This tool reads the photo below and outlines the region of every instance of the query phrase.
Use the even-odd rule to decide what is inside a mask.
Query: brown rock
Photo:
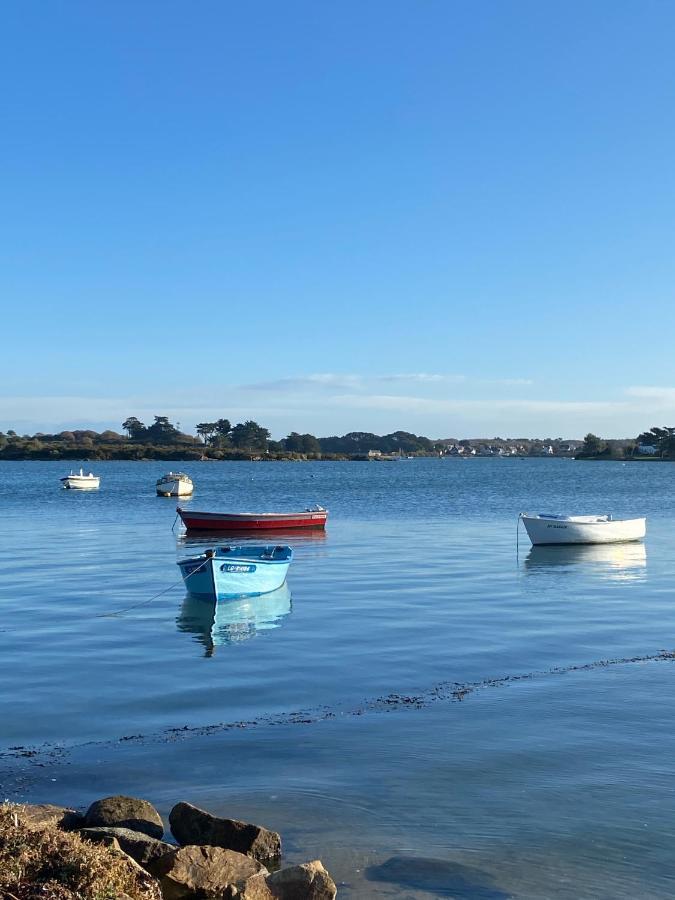
[[[235,897],[239,900],[270,900],[274,900],[274,896],[267,883],[265,874],[261,873],[250,877],[239,891],[239,893],[235,893],[229,888],[230,893],[223,895],[229,897]]]
[[[285,868],[273,873],[267,877],[267,883],[275,898],[279,900],[334,900],[337,893],[337,887],[319,859],[304,864]]]
[[[56,826],[65,831],[74,830],[82,826],[84,819],[83,815],[72,809],[50,804],[26,804],[19,813],[19,819],[28,827],[33,830],[39,830],[51,826]]]
[[[100,827],[96,828],[84,828],[80,830],[81,836],[93,842],[100,842],[105,843],[111,838],[115,838],[121,849],[143,867],[147,868],[148,864],[176,849],[174,845],[153,838],[144,833],[124,828]]]
[[[236,851],[259,860],[268,860],[281,855],[281,839],[279,834],[268,830],[264,827],[235,820],[217,817],[188,803],[180,802],[174,806],[170,813],[169,820],[172,833],[180,845],[197,844],[214,846]]]
[[[135,874],[139,883],[149,890],[154,885],[155,890],[150,890],[150,896],[161,896],[158,883],[155,878],[128,854],[123,851],[116,837],[112,836],[104,836],[100,842],[114,851],[118,856],[124,860],[126,864]],[[122,897],[127,896],[122,893]]]
[[[214,846],[185,846],[175,850],[151,864],[151,871],[159,880],[164,900],[177,900],[219,898],[226,900],[236,897],[248,900],[274,900],[265,880],[268,870],[257,861],[240,853]]]
[[[85,814],[84,827],[111,827],[124,828],[144,833],[156,839],[162,839],[164,832],[164,825],[158,812],[148,801],[124,796],[114,796],[101,799],[93,803]]]

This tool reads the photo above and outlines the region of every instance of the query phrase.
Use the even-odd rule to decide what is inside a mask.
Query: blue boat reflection
[[[555,567],[573,569],[583,566],[590,573],[614,580],[636,580],[645,576],[647,560],[645,543],[635,542],[627,543],[576,545],[533,546],[523,561],[527,574],[536,574]]]
[[[205,600],[188,595],[184,598],[180,613],[176,620],[179,631],[194,634],[195,640],[204,645],[206,649],[206,656],[212,656],[217,646],[237,643],[251,639],[261,632],[277,628],[282,624],[283,619],[292,612],[291,593],[288,584],[284,583],[281,587],[260,597],[231,600],[220,602]]]

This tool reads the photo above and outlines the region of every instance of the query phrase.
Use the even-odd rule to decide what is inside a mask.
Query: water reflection
[[[277,529],[268,532],[247,530],[243,531],[212,531],[184,532],[177,534],[177,546],[204,546],[208,547],[250,543],[259,545],[268,544],[288,544],[295,546],[306,544],[319,544],[326,541],[327,534],[324,529],[314,529],[303,531],[296,529]]]
[[[647,560],[645,543],[632,542],[612,544],[537,546],[532,547],[524,560],[525,569],[530,575],[554,567],[565,567],[572,569],[581,566],[588,567],[591,572],[615,580],[635,580],[644,578]]]
[[[256,636],[259,632],[276,628],[282,624],[282,620],[291,612],[291,592],[286,582],[279,589],[259,597],[216,602],[201,599],[188,595],[184,598],[180,613],[176,620],[179,631],[194,634],[196,640],[206,647],[206,656],[212,656],[217,646],[241,642]]]

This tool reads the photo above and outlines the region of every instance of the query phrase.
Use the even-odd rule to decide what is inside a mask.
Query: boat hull
[[[99,488],[100,484],[100,478],[81,478],[77,476],[69,476],[61,479],[64,488],[74,490],[95,490]]]
[[[162,484],[158,483],[156,487],[157,495],[165,497],[175,497],[190,496],[193,492],[194,488],[193,484],[182,481],[177,481],[175,482]]]
[[[281,548],[289,552],[284,558],[276,560],[272,558],[264,559],[256,550],[263,550],[267,548],[250,548],[250,555],[220,554],[217,550],[215,557],[201,556],[179,561],[178,563],[187,589],[192,596],[203,599],[220,601],[224,600],[260,596],[276,590],[284,584],[292,556],[291,548]]]
[[[640,518],[625,520],[608,520],[592,522],[576,522],[562,519],[522,516],[523,524],[533,545],[592,544],[618,543],[642,540],[646,533],[646,518]]]
[[[327,510],[272,514],[234,513],[215,513],[184,510],[179,507],[177,512],[186,528],[190,531],[198,530],[216,532],[267,531],[291,529],[325,529],[328,514]]]

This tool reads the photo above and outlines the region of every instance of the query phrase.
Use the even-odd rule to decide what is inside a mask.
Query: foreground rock
[[[164,833],[164,825],[158,812],[149,802],[141,799],[119,795],[101,799],[93,803],[85,814],[83,826],[88,828],[97,827],[109,827],[124,828],[143,833],[160,840]]]
[[[217,817],[188,803],[180,802],[174,806],[170,813],[169,819],[172,834],[181,845],[206,845],[228,849],[250,856],[258,860],[267,860],[277,857],[281,854],[281,839],[279,834],[260,826],[235,820]]]
[[[18,815],[22,822],[28,827],[35,830],[53,826],[65,831],[75,830],[82,827],[84,823],[84,816],[73,809],[50,804],[29,804],[22,806]]]
[[[117,854],[121,858],[125,861],[126,865],[134,871],[141,880],[149,884],[151,883],[157,886],[157,882],[155,878],[132,857],[123,850],[116,837],[108,836],[103,839],[102,843]]]
[[[337,887],[319,859],[305,864],[286,868],[269,875],[267,879],[267,883],[275,898],[282,900],[334,900],[337,893]]]
[[[134,900],[162,900],[158,883],[132,860],[116,849],[98,846],[82,840],[78,834],[63,831],[54,823],[36,829],[21,820],[22,808],[8,803],[0,804],[0,894],[9,898],[30,898],[44,900],[99,900],[125,897]]]
[[[265,880],[268,871],[261,863],[240,853],[214,846],[184,846],[150,864],[150,870],[159,880],[164,900],[186,900],[190,898],[222,898],[228,900],[235,897],[239,900],[273,900],[273,896]]]
[[[175,846],[151,837],[144,833],[130,830],[126,828],[104,827],[97,828],[84,828],[80,830],[80,836],[94,842],[107,843],[112,839],[116,839],[121,849],[144,868],[148,868],[148,864],[175,850]]]
[[[276,862],[281,852],[281,836],[263,827],[236,820],[217,817],[188,803],[180,802],[170,811],[171,830],[182,846],[178,847],[159,839],[165,831],[158,811],[146,800],[119,795],[95,801],[84,816],[69,808],[49,804],[25,805],[0,804],[0,896],[5,885],[3,878],[8,865],[20,880],[6,884],[17,889],[6,893],[15,900],[28,900],[22,872],[30,873],[28,883],[36,885],[41,900],[129,900],[277,900],[336,900],[336,885],[319,860],[269,873],[262,861]],[[394,859],[368,873],[375,880],[396,881],[398,860]],[[439,862],[434,860],[432,884],[439,880]],[[3,828],[11,830],[12,840],[3,844]],[[43,858],[48,861],[45,869],[30,869],[37,860],[42,867]],[[447,863],[440,875],[441,882],[447,877]],[[89,892],[89,884],[96,885],[95,893]],[[79,834],[65,834],[66,830],[77,830]],[[49,893],[54,880],[56,893]],[[52,881],[42,882],[43,875]]]

